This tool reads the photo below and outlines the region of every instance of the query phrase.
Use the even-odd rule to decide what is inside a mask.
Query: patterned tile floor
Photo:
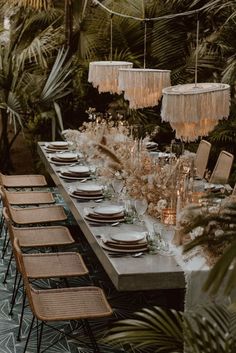
[[[170,291],[136,292],[129,293],[123,292],[117,292],[95,257],[90,247],[76,225],[72,215],[68,211],[69,217],[68,225],[78,241],[75,246],[77,251],[81,253],[89,269],[90,275],[85,277],[72,280],[70,278],[69,286],[97,285],[103,288],[112,307],[114,312],[113,318],[93,321],[90,323],[94,334],[97,340],[103,337],[106,331],[110,326],[114,320],[131,317],[133,312],[143,307],[149,307],[154,305],[158,305],[182,309],[183,301],[183,291]],[[27,306],[24,317],[22,331],[22,339],[19,343],[16,338],[18,330],[21,306],[22,302],[22,287],[18,292],[17,300],[14,309],[13,316],[9,316],[10,304],[15,271],[15,265],[13,261],[6,285],[2,284],[10,255],[11,248],[9,248],[5,258],[0,260],[0,353],[22,353],[24,348],[25,339],[32,317],[30,309]],[[80,325],[75,332],[75,336],[79,338],[80,342],[66,338],[64,336],[48,327],[44,329],[42,344],[42,350],[48,353],[93,353],[89,346],[90,342],[88,338],[84,333]],[[125,350],[105,346],[99,343],[101,353],[120,353]],[[36,332],[33,333],[26,353],[32,353],[36,352]],[[43,288],[55,286],[55,281],[44,280],[38,284]],[[58,202],[63,204],[61,197],[56,196]],[[0,242],[0,249],[2,249],[2,243],[3,239],[1,237]],[[65,325],[57,324],[58,327],[65,327]]]

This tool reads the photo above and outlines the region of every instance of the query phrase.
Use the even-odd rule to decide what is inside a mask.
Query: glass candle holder
[[[162,223],[169,225],[175,225],[176,223],[176,209],[174,208],[165,208],[162,210],[161,219]]]

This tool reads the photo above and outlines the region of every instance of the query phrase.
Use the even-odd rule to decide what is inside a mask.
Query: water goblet
[[[147,209],[148,205],[148,203],[146,199],[144,198],[140,199],[136,199],[134,203],[135,209],[137,213],[139,221],[142,223],[143,223],[143,216],[145,213]]]

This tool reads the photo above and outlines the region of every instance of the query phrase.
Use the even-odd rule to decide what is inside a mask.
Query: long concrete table
[[[152,255],[147,253],[142,257],[134,258],[130,256],[116,258],[109,256],[109,252],[103,249],[100,244],[101,242],[99,235],[108,235],[117,231],[137,230],[138,225],[127,224],[123,223],[116,227],[112,227],[108,225],[93,225],[84,219],[84,208],[89,207],[98,206],[94,201],[80,201],[70,196],[68,189],[76,185],[79,181],[68,181],[59,177],[60,167],[49,162],[49,154],[44,150],[45,142],[39,142],[38,147],[38,152],[42,161],[45,165],[47,170],[64,199],[91,247],[104,269],[118,291],[130,291],[166,289],[179,289],[185,287],[184,273],[177,264],[174,257],[168,256],[163,256],[158,254]],[[104,200],[100,205],[110,204],[110,200]]]

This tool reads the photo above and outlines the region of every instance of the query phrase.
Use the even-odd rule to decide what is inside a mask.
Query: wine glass
[[[143,222],[143,216],[145,213],[147,209],[148,205],[148,203],[146,199],[144,198],[140,199],[136,199],[134,203],[135,209],[137,213],[139,221]]]
[[[153,224],[153,234],[154,238],[156,241],[156,250],[159,254],[167,256],[171,256],[173,255],[171,250],[170,247],[170,243],[172,235],[171,229],[169,226],[161,224],[156,222],[156,223]]]
[[[116,196],[116,198],[118,198],[119,200],[120,194],[124,186],[124,183],[122,179],[119,179],[115,178],[114,180],[113,178],[111,184]]]

